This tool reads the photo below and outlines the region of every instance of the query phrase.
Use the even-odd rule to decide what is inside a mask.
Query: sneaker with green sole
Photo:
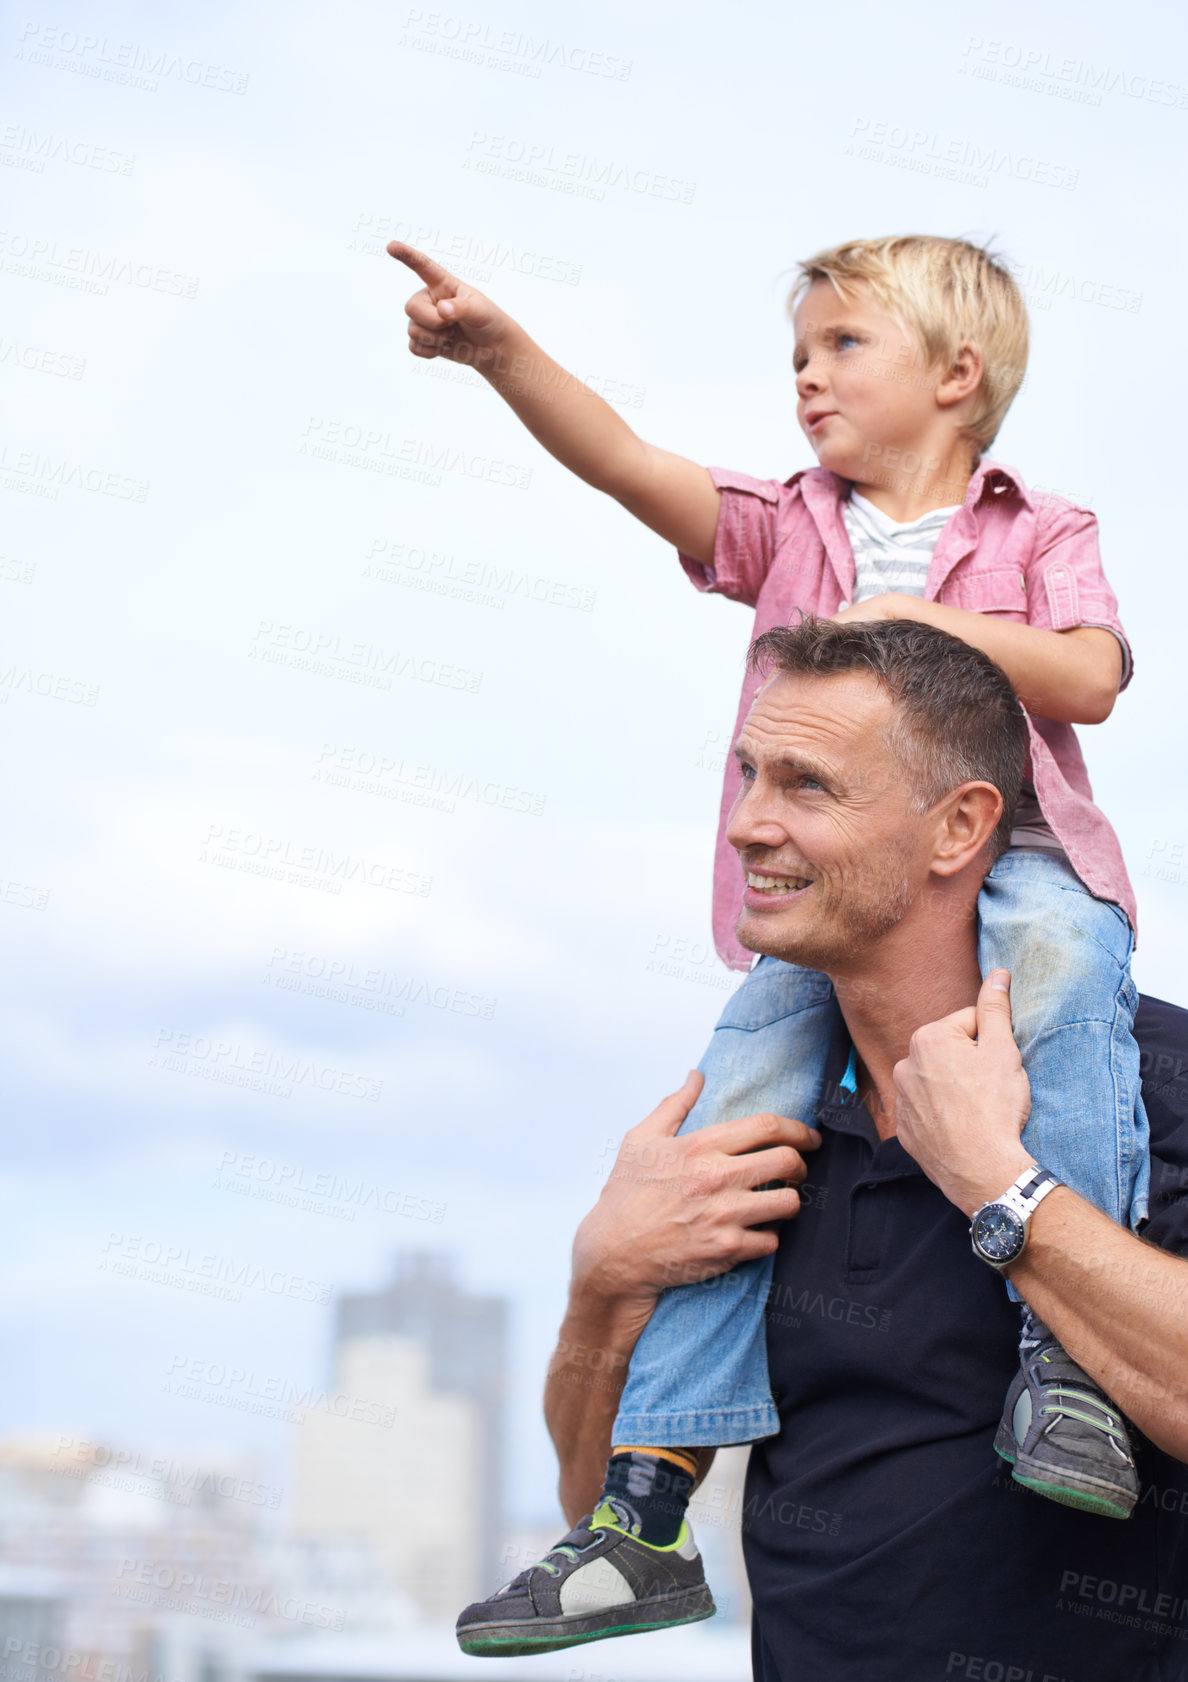
[[[645,1543],[628,1530],[629,1514],[612,1500],[602,1500],[592,1516],[583,1518],[563,1540],[489,1599],[466,1607],[457,1621],[456,1634],[461,1649],[472,1656],[516,1656],[551,1651],[604,1638],[634,1634],[703,1620],[715,1614],[714,1602],[704,1576],[701,1557],[685,1521],[675,1542],[665,1547]]]
[[[1049,1338],[1026,1356],[1009,1390],[994,1444],[996,1454],[1013,1465],[1013,1480],[1061,1504],[1114,1518],[1128,1518],[1138,1498],[1139,1482],[1128,1432],[1123,1416],[1097,1384],[1073,1362],[1058,1341]]]

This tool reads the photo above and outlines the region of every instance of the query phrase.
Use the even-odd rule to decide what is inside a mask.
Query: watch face
[[[973,1222],[971,1234],[975,1248],[988,1261],[998,1264],[1006,1263],[1016,1258],[1022,1251],[1025,1233],[1023,1220],[1003,1203],[989,1205],[978,1213]]]

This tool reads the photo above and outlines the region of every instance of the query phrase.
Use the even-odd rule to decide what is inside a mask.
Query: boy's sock
[[[616,1446],[612,1448],[601,1499],[627,1508],[630,1516],[628,1528],[644,1542],[657,1546],[670,1546],[679,1536],[686,1507],[694,1486],[698,1461],[698,1450],[694,1448]]]

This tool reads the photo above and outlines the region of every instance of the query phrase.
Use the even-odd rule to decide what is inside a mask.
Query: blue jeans
[[[1038,849],[1017,849],[1002,855],[987,877],[979,898],[979,963],[983,974],[998,966],[1011,970],[1013,1027],[1031,1084],[1032,1108],[1022,1140],[1039,1163],[1116,1221],[1135,1225],[1146,1216],[1149,1170],[1147,1122],[1140,1095],[1139,1052],[1131,1031],[1138,996],[1128,969],[1133,934],[1118,907],[1092,897],[1061,856]],[[664,1290],[633,1354],[612,1441],[655,1446],[725,1446],[775,1435],[779,1427],[768,1381],[764,1313],[773,1262],[768,1256],[706,1281]],[[765,1110],[813,1122],[837,1009],[831,985],[823,975],[764,957],[728,1003],[701,1064],[706,1086],[680,1132]]]

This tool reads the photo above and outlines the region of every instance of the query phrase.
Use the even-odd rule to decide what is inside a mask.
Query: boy
[[[675,544],[692,583],[756,607],[756,634],[802,611],[841,619],[920,618],[982,649],[1005,670],[1029,716],[1031,775],[1011,822],[1010,846],[990,871],[979,901],[979,965],[1012,971],[1016,1031],[1033,1090],[1025,1143],[1040,1164],[1117,1220],[1137,1224],[1145,1213],[1148,1169],[1129,966],[1135,905],[1115,836],[1092,799],[1072,724],[1101,722],[1129,675],[1129,652],[1098,557],[1094,517],[1059,498],[1035,499],[1014,472],[983,459],[1026,370],[1027,318],[1014,279],[984,251],[963,241],[904,237],[845,244],[803,262],[793,296],[799,421],[821,465],[782,484],[704,468],[642,442],[613,410],[559,368],[495,305],[407,246],[388,246],[427,283],[408,303],[412,353],[472,362],[557,458]],[[535,1651],[707,1617],[714,1610],[684,1514],[705,1447],[755,1441],[778,1430],[766,1373],[763,1309],[771,1258],[664,1293],[635,1351],[622,1398],[602,1498],[593,1515],[512,1584],[461,1614],[458,1641],[475,1655]],[[1069,1506],[1126,1518],[1138,1494],[1133,1458],[1122,1416],[1041,1323],[1024,1310],[1020,1365],[993,1445],[1021,1483]],[[766,1109],[813,1120],[834,1004],[828,982],[812,971],[764,959],[725,1009],[702,1067],[706,1084],[685,1128]],[[751,962],[733,935],[745,881],[720,831],[713,922],[719,954],[737,969]],[[747,876],[748,891],[778,898],[828,890],[826,882]],[[733,764],[725,776],[722,831],[740,784]],[[758,683],[745,683],[740,723]],[[1005,1194],[1024,1200],[1039,1184]],[[996,1267],[992,1244],[977,1252]]]

